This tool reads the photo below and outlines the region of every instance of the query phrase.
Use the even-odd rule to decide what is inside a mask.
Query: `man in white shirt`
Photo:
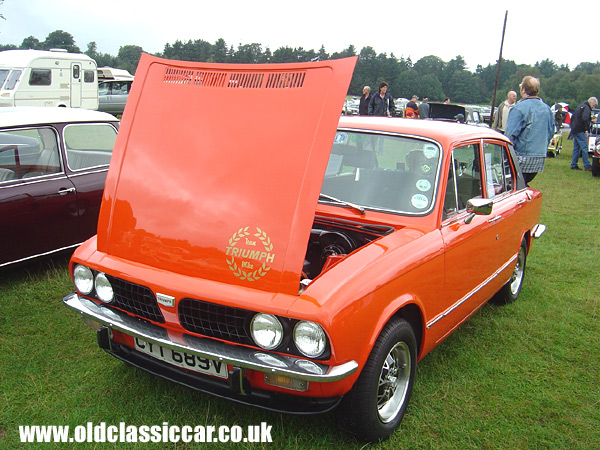
[[[492,128],[504,133],[506,126],[507,121],[510,110],[516,103],[517,93],[514,91],[509,91],[507,95],[507,99],[500,104],[496,113],[494,117]]]

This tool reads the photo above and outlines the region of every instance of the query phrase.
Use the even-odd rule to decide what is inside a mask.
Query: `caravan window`
[[[21,76],[21,70],[13,70],[10,74],[7,81],[3,88],[3,89],[10,90],[14,89]]]
[[[2,87],[8,76],[9,72],[9,70],[5,69],[4,70],[0,70],[0,88]]]
[[[95,71],[91,70],[85,70],[84,73],[84,82],[87,83],[93,83],[95,80]]]
[[[31,72],[29,83],[32,86],[47,86],[51,85],[51,69],[32,69]]]

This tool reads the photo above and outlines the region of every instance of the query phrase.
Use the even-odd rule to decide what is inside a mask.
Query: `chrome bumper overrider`
[[[546,226],[542,224],[537,224],[533,227],[531,235],[532,233],[533,238],[540,238],[542,235],[546,230]]]
[[[332,382],[340,380],[354,373],[359,365],[353,360],[337,366],[330,366],[312,361],[307,364],[308,360],[295,357],[280,355],[241,346],[234,346],[218,341],[188,335],[184,337],[185,342],[176,342],[170,339],[165,329],[145,321],[132,317],[125,313],[98,304],[82,297],[76,293],[72,293],[62,298],[65,305],[81,313],[84,319],[97,323],[111,330],[116,330],[133,337],[181,352],[212,360],[216,360],[236,367],[285,376],[297,379],[316,382]]]

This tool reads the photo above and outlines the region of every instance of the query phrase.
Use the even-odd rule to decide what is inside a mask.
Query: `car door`
[[[0,130],[0,169],[4,174],[0,182],[0,266],[10,262],[22,260],[73,245],[77,234],[77,209],[75,187],[66,175],[60,155],[57,132],[51,126],[12,130]]]
[[[503,285],[511,271],[523,236],[523,230],[520,218],[522,206],[531,200],[526,190],[517,190],[517,183],[516,168],[505,143],[488,141],[483,144],[485,189],[486,197],[493,200],[493,207],[491,216],[489,220],[494,222],[494,231],[497,243],[495,253],[498,259],[498,270],[502,270],[504,274],[499,274],[498,278],[490,283],[498,289]]]
[[[489,298],[493,289],[491,283],[502,259],[497,252],[501,244],[497,235],[498,221],[493,210],[491,215],[473,215],[467,211],[467,201],[472,198],[483,198],[485,194],[483,183],[481,141],[461,145],[453,149],[447,180],[444,208],[445,217],[442,224],[441,231],[444,243],[445,263],[445,273],[443,295],[443,309],[437,314],[429,325],[438,322],[440,340],[466,319],[484,302]]]

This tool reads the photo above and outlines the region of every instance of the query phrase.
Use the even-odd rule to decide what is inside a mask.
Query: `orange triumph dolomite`
[[[99,346],[115,357],[151,373],[207,393],[272,410],[300,414],[327,412],[336,408],[344,427],[366,442],[385,439],[399,426],[411,395],[417,362],[491,298],[500,303],[515,301],[523,283],[526,258],[533,239],[541,235],[545,226],[538,225],[542,194],[526,186],[508,139],[488,128],[430,120],[340,116],[356,58],[298,64],[232,65],[170,61],[144,55],[139,65],[112,156],[99,217],[98,234],[77,249],[69,266],[77,290],[63,300],[97,330]]]

